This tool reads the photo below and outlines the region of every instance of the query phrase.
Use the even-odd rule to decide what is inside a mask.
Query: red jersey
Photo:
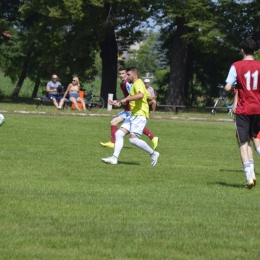
[[[128,78],[125,79],[125,80],[121,82],[120,86],[125,98],[128,96],[131,89],[131,85],[128,81]],[[124,110],[126,111],[130,111],[130,107],[129,102],[127,102]]]
[[[249,115],[260,114],[260,62],[255,60],[248,60],[244,60],[233,63],[234,68],[235,67],[237,75],[238,102],[237,108],[236,110],[236,114]]]

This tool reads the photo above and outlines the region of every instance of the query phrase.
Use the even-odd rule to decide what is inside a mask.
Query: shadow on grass
[[[218,170],[221,172],[243,172],[243,170],[237,170],[223,169]]]
[[[124,146],[123,149],[133,149],[133,147],[130,147]]]
[[[139,163],[135,162],[123,161],[119,161],[118,164],[132,165],[142,165]]]
[[[6,103],[21,104],[33,104],[36,102],[32,99],[34,98],[26,97],[0,97],[0,102],[2,103]]]
[[[246,185],[236,184],[231,184],[224,182],[215,182],[211,183],[208,183],[208,185],[219,185],[228,187],[239,188],[244,188],[245,186]]]

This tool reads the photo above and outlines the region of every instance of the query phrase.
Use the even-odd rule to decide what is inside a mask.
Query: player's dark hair
[[[247,55],[253,55],[256,48],[256,43],[253,39],[249,38],[247,38],[240,43],[240,48],[243,49],[243,50],[246,56]]]
[[[129,67],[128,69],[127,67],[127,72],[130,71],[138,76],[138,68],[134,67]]]
[[[126,68],[123,66],[122,65],[119,69],[119,71],[121,71],[125,70],[126,72]]]

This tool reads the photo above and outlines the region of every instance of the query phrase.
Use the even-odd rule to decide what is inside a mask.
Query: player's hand
[[[114,105],[114,101],[112,100],[108,100],[108,102],[110,105]]]
[[[236,107],[238,106],[233,106],[232,109],[232,113],[234,113],[235,115],[236,111]]]
[[[119,101],[115,103],[114,106],[116,107],[120,107],[122,105],[121,101]]]

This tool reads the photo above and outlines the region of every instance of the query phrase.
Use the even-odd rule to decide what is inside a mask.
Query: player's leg
[[[249,142],[248,149],[248,153],[250,165],[251,174],[254,182],[254,187],[256,184],[256,178],[255,173],[254,166],[253,151],[250,143]],[[237,131],[236,132],[236,137],[238,145],[239,147],[239,143]],[[241,158],[241,160],[243,166],[243,162]],[[251,139],[254,140],[254,138]],[[260,133],[259,136],[260,138]],[[239,151],[240,153],[240,150]]]
[[[110,141],[106,142],[100,142],[100,143],[103,147],[114,148],[115,140],[115,133],[116,133],[118,129],[117,125],[121,123],[130,115],[130,111],[121,111],[110,123],[110,133],[111,131]]]
[[[116,139],[115,144],[113,156],[116,156],[114,157],[118,158],[123,147],[124,143],[124,139],[125,135],[129,134],[128,127],[125,127],[127,126],[123,124],[120,128],[116,133],[115,136],[116,134]]]
[[[253,118],[251,128],[251,134],[254,146],[255,149],[258,154],[260,154],[260,120],[260,115],[254,115]],[[253,152],[252,153],[252,157],[251,161],[252,165],[252,176],[254,183],[255,186],[256,184],[256,179],[254,167]]]
[[[126,119],[122,126],[121,127],[116,133],[116,139],[115,143],[114,152],[112,156],[107,158],[102,158],[101,160],[106,163],[111,164],[117,164],[118,160],[118,158],[123,147],[124,141],[124,136],[129,133],[130,125],[129,119]]]
[[[253,150],[249,142],[248,149],[248,153],[250,165],[250,169],[253,181],[254,181],[254,187],[256,184],[256,179],[254,166],[253,151]]]
[[[140,139],[141,134],[142,136],[143,130],[147,122],[147,120],[145,117],[141,116],[133,117],[131,117],[130,134],[130,143],[149,153],[149,154],[151,158],[151,166],[155,166],[159,157],[159,153],[155,151],[144,141]]]
[[[146,127],[143,129],[143,133],[149,137],[152,142],[153,150],[157,150],[156,149],[158,145],[159,139],[159,137],[155,137],[150,130]]]
[[[248,149],[250,137],[249,133],[250,129],[250,116],[238,115],[236,115],[236,125],[239,143],[240,154],[243,165],[244,172],[246,177],[246,188],[251,189],[254,185],[250,167],[249,148]]]

